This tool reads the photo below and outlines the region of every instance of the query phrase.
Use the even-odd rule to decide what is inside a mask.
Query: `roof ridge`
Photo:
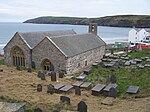
[[[53,38],[60,38],[61,37],[62,38],[68,36],[78,36],[87,34],[91,34],[93,33],[84,33],[80,34],[70,34],[66,35],[56,36],[50,37]],[[93,35],[94,35],[95,34],[93,34]]]
[[[53,32],[66,31],[74,31],[75,34],[76,32],[72,29],[68,29],[70,30],[60,30],[48,31],[37,31],[25,32],[17,32],[20,33],[40,33],[43,32],[41,33],[48,32]]]

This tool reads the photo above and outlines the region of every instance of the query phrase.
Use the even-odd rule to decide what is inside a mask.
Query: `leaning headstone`
[[[48,84],[50,85],[47,85],[47,93],[53,94],[55,91],[54,86],[52,84]]]
[[[51,81],[56,81],[56,72],[52,71],[54,72],[51,72]]]
[[[35,111],[33,112],[41,112],[43,111],[39,108],[37,108],[33,110]]]
[[[43,85],[39,84],[37,86],[37,92],[41,92],[42,90],[42,86]]]
[[[75,89],[75,95],[81,95],[81,92],[80,87],[76,86]]]
[[[111,75],[110,80],[111,83],[116,83],[116,77],[113,73],[113,75]]]
[[[115,97],[117,97],[117,93],[116,89],[112,87],[113,88],[110,88],[108,96],[111,97],[117,98]]]
[[[87,112],[87,106],[85,102],[84,101],[80,101],[78,104],[77,111],[80,112]]]
[[[66,96],[60,96],[60,101],[67,104],[70,104],[70,98]]]
[[[64,73],[65,72],[61,71],[59,73],[59,78],[63,78],[64,77]]]
[[[45,75],[46,74],[42,73],[40,75],[41,80],[45,80]]]

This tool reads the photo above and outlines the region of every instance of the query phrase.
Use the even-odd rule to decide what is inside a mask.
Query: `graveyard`
[[[56,73],[56,78],[54,73],[45,73],[41,72],[39,76],[39,71],[26,69],[21,69],[17,70],[16,67],[7,66],[3,64],[3,58],[0,59],[0,101],[4,101],[12,103],[15,102],[27,102],[27,112],[33,112],[35,108],[41,108],[45,112],[52,112],[56,110],[68,110],[72,112],[76,112],[81,106],[85,102],[87,106],[88,112],[133,112],[135,111],[140,112],[148,112],[150,109],[149,104],[150,106],[150,65],[149,67],[150,61],[150,50],[141,50],[143,51],[138,51],[126,54],[114,55],[110,55],[106,56],[101,60],[86,68],[83,71],[73,75],[73,77],[67,76],[64,77],[63,74]],[[102,101],[106,99],[107,96],[114,97],[113,105],[105,105]],[[67,105],[64,100],[67,96]],[[109,90],[115,93],[114,94],[110,94]],[[113,87],[114,89],[110,88]]]

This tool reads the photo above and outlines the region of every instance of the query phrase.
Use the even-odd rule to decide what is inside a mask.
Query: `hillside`
[[[32,19],[27,20],[23,23],[28,23],[45,24],[65,24],[82,25],[86,25],[92,22],[95,23],[96,23],[100,26],[105,26],[122,27],[133,27],[133,26],[137,27],[141,27],[150,28],[150,15],[119,15],[115,16],[110,16],[95,18],[86,18],[70,17],[56,17],[50,16],[40,17]]]

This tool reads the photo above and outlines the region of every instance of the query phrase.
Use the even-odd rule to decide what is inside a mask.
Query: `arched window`
[[[49,59],[44,59],[41,64],[41,65],[43,69],[43,70],[50,71],[54,71],[54,67],[52,63],[51,63]]]
[[[17,46],[16,45],[13,49],[12,47],[11,56],[12,62],[14,66],[25,66],[25,57],[23,51],[21,50],[22,49]]]

